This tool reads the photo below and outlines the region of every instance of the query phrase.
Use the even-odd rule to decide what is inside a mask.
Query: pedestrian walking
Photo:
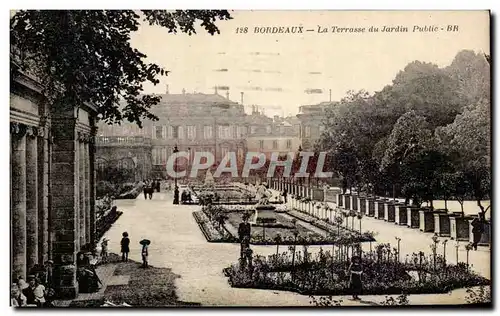
[[[129,236],[127,232],[123,232],[122,236],[123,236],[122,240],[121,241],[121,245],[122,261],[124,262],[128,262],[128,255],[130,251],[129,247],[130,241],[131,240],[127,237]]]
[[[359,295],[361,294],[362,290],[362,275],[363,271],[361,263],[361,258],[358,256],[353,256],[351,259],[351,263],[348,272],[350,278],[349,283],[351,292],[354,300],[360,300]]]
[[[154,181],[151,181],[148,187],[148,195],[150,200],[152,199],[155,188],[155,184],[156,185]]]
[[[284,189],[282,195],[284,199],[284,202],[286,205],[287,201],[287,191],[288,190]]]
[[[148,182],[146,181],[144,181],[143,191],[144,195],[144,199],[147,200],[148,186]]]

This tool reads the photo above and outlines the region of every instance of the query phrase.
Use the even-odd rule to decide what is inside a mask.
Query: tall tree
[[[384,100],[393,111],[401,115],[406,112],[413,110],[418,114],[425,117],[431,129],[451,123],[456,115],[461,112],[466,102],[458,92],[459,88],[458,82],[451,77],[448,73],[434,64],[416,61],[407,65],[404,70],[399,72],[393,81],[392,86],[386,88],[384,92]]]
[[[480,210],[483,214],[489,209],[482,205],[482,200],[491,197],[491,134],[490,103],[484,99],[476,105],[468,107],[462,114],[457,116],[454,122],[446,126],[436,130],[436,135],[442,151],[447,151],[454,159],[457,169],[465,175],[470,186],[472,195],[475,199]]]
[[[391,133],[387,139],[385,151],[380,164],[380,170],[387,173],[391,178],[393,186],[393,196],[395,199],[396,193],[396,187],[401,184],[401,173],[408,161],[411,161],[412,166],[411,169],[415,169],[418,162],[413,157],[423,150],[431,147],[432,137],[432,133],[426,120],[426,118],[418,114],[413,109],[400,117],[397,121]],[[419,186],[418,192],[422,191]],[[406,192],[410,192],[408,189]],[[420,157],[424,158],[425,156]]]
[[[110,123],[118,123],[125,119],[140,126],[143,119],[158,119],[148,110],[159,101],[159,97],[143,94],[143,84],[147,82],[158,84],[160,76],[168,73],[162,65],[146,62],[146,55],[130,45],[130,35],[139,29],[141,21],[147,23],[167,28],[169,32],[175,33],[179,30],[190,35],[196,33],[195,27],[198,22],[209,33],[213,35],[220,32],[215,23],[218,20],[226,20],[232,18],[226,10],[144,10],[140,13],[132,10],[78,10],[38,11],[17,11],[10,21],[10,35],[11,43],[18,54],[11,71],[20,70],[33,72],[40,80],[51,105],[60,108],[76,106],[87,103],[95,104],[98,108],[98,118]],[[124,106],[118,105],[121,100],[126,101]]]
[[[474,104],[484,99],[490,99],[490,65],[486,56],[475,52],[471,50],[463,50],[456,55],[451,65],[445,68],[445,70],[458,84],[458,92],[463,100],[466,100],[467,104]]]

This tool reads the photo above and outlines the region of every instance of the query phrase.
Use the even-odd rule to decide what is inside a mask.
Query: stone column
[[[27,237],[27,268],[28,270],[34,267],[38,262],[39,253],[38,250],[38,173],[37,169],[38,165],[38,157],[37,152],[38,148],[37,143],[37,133],[36,129],[32,127],[28,127],[27,131],[26,146],[26,193],[27,197],[26,204],[26,215]]]
[[[75,298],[78,292],[75,263],[78,237],[75,230],[77,222],[76,218],[79,202],[79,191],[77,174],[79,165],[77,153],[78,143],[75,131],[76,123],[74,109],[70,107],[66,109],[60,109],[52,114],[52,130],[53,135],[52,158],[52,166],[50,175],[51,189],[51,212],[50,217],[54,238],[52,242],[53,258],[55,264],[54,279],[56,289],[62,298]]]
[[[84,152],[83,150],[84,170],[84,190],[85,210],[85,214],[86,218],[85,220],[86,226],[85,224],[86,232],[86,243],[91,244],[93,243],[91,231],[90,200],[91,199],[90,194],[90,168],[89,157],[90,159],[88,142],[90,137],[86,134],[84,141],[83,146]]]
[[[84,247],[87,243],[88,236],[87,235],[87,223],[86,208],[85,206],[86,202],[85,195],[85,165],[84,158],[85,160],[83,137],[81,133],[78,137],[79,141],[78,144],[79,148],[78,152],[79,168],[79,180],[78,184],[79,190],[80,219],[80,247]]]
[[[49,175],[48,169],[49,157],[48,134],[43,127],[38,129],[38,139],[37,143],[38,159],[38,230],[38,240],[39,262],[42,263],[49,259],[49,234],[48,215],[49,183],[48,179]]]
[[[90,236],[93,243],[99,242],[96,239],[96,221],[95,204],[96,198],[95,183],[96,179],[95,158],[95,136],[97,132],[97,128],[93,127],[92,132],[90,137],[89,148],[89,182],[90,185],[89,190],[90,217]]]
[[[26,188],[26,126],[16,123],[11,123],[11,158],[10,162],[11,166],[11,223],[12,245],[12,269],[13,277],[17,278],[19,276],[26,278]]]

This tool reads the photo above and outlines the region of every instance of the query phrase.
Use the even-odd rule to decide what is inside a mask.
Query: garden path
[[[239,250],[239,244],[208,243],[201,232],[192,215],[193,211],[198,210],[200,206],[172,205],[172,196],[169,192],[154,193],[153,200],[145,200],[141,194],[136,200],[120,200],[116,201],[117,208],[124,213],[104,236],[110,239],[109,247],[111,252],[119,253],[121,235],[124,230],[129,233],[131,241],[131,249],[130,258],[137,261],[141,261],[139,240],[147,238],[153,241],[149,249],[150,264],[154,266],[172,268],[173,272],[182,276],[176,282],[178,296],[180,301],[196,302],[209,306],[310,306],[310,297],[290,292],[231,288],[223,274],[222,269],[237,261]],[[435,304],[440,301],[445,304],[451,302],[463,302],[464,290],[458,290],[450,294],[434,295],[414,295],[410,296],[410,302]],[[364,296],[362,302],[352,301],[345,296],[343,305],[373,305],[384,300],[384,296]],[[276,246],[253,246],[254,253],[261,255],[268,255],[275,252]],[[318,251],[320,246],[311,246],[309,250]],[[394,235],[389,239],[394,240]]]
[[[431,248],[433,233],[425,233],[417,229],[397,225],[392,222],[388,222],[370,217],[365,216],[361,219],[362,231],[371,231],[375,233],[376,242],[371,244],[374,250],[377,243],[390,243],[393,248],[397,248],[397,242],[396,237],[401,238],[400,244],[401,260],[405,261],[405,256],[417,252],[422,251],[427,254],[432,254]],[[477,251],[469,251],[469,261],[473,270],[487,278],[491,278],[490,261],[490,248],[486,246],[479,246]],[[451,263],[456,264],[456,242],[447,237],[439,237],[438,254],[442,255],[444,252],[443,240],[448,239],[446,247],[446,260]],[[467,253],[465,247],[469,242],[459,242],[458,259],[461,262],[466,262]],[[369,251],[370,243],[363,243],[363,250]],[[354,228],[359,227],[359,220],[356,218],[354,222]],[[335,208],[335,203],[328,203],[330,207]]]

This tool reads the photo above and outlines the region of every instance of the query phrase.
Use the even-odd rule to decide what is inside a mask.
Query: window
[[[278,147],[278,142],[279,141],[275,140],[273,142],[273,149],[277,149]]]
[[[155,126],[155,131],[153,137],[155,139],[162,139],[163,137],[163,126]]]
[[[178,129],[178,138],[180,139],[184,139],[185,137],[184,128],[183,126],[179,126]]]
[[[303,136],[307,137],[310,137],[311,135],[311,130],[310,126],[306,126],[305,129],[305,135]]]
[[[264,149],[264,142],[265,141],[261,140],[259,142],[259,147],[260,149]]]
[[[187,138],[190,139],[195,139],[196,137],[196,126],[187,126]]]
[[[167,139],[168,129],[169,126],[163,126],[162,129],[162,137],[163,139]]]
[[[238,126],[237,129],[237,138],[245,137],[247,132],[247,130],[245,126]]]
[[[179,138],[179,126],[172,126],[172,138],[176,139]]]
[[[160,162],[161,159],[160,154],[160,149],[158,148],[153,148],[152,155],[152,164],[154,165],[158,165],[162,164]]]
[[[163,148],[161,148],[161,164],[164,165],[166,164],[167,160],[167,148],[165,147]]]
[[[209,139],[213,138],[213,127],[209,125],[205,125],[207,126],[204,126],[204,139]]]
[[[266,127],[266,131],[269,135],[272,131],[272,129],[270,125],[269,125],[267,126]]]
[[[255,134],[257,127],[255,126],[251,126],[251,134]]]
[[[232,133],[231,126],[226,126],[220,125],[222,126],[218,126],[219,136],[220,139],[231,139],[232,137]]]
[[[292,145],[292,142],[289,138],[286,142],[286,147],[287,149],[291,149]]]

